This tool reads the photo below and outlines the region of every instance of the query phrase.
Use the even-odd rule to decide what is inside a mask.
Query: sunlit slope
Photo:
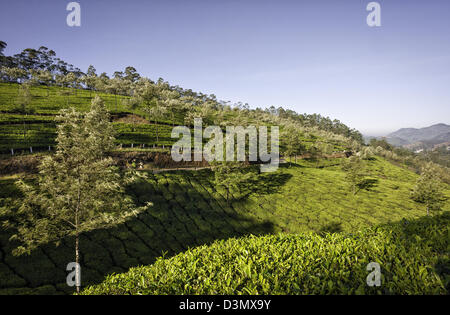
[[[209,246],[198,247],[168,259],[160,258],[154,265],[130,269],[127,273],[109,276],[102,284],[85,289],[84,294],[278,294],[449,294],[450,285],[448,269],[443,268],[449,261],[449,240],[450,212],[439,217],[400,222],[385,225],[349,235],[341,234],[327,234],[323,236],[307,233],[291,235],[248,237],[216,242]],[[379,263],[381,275],[379,287],[369,287],[366,282],[370,271],[366,269],[370,262]]]
[[[380,158],[368,162],[368,173],[375,183],[370,191],[362,190],[353,196],[340,168],[338,159],[310,162],[304,161],[291,167],[283,164],[277,172],[257,174],[246,190],[234,191],[228,203],[225,199],[225,192],[216,189],[213,183],[214,175],[210,170],[168,172],[154,175],[148,173],[148,178],[126,189],[138,203],[153,202],[151,210],[113,229],[95,231],[87,234],[81,238],[83,285],[101,282],[105,276],[114,272],[124,272],[134,266],[152,264],[164,251],[168,257],[184,251],[190,247],[211,243],[216,240],[253,234],[260,235],[264,234],[314,232],[332,232],[355,233],[360,229],[372,225],[398,221],[403,218],[414,219],[426,214],[425,208],[409,199],[409,192],[417,178],[416,174],[393,165]],[[67,237],[58,249],[51,245],[45,246],[28,257],[12,257],[11,250],[18,244],[8,241],[9,235],[3,230],[0,235],[0,293],[74,292],[65,283],[67,263],[74,260],[73,239]],[[10,197],[21,198],[13,178],[5,178],[1,180],[0,206],[10,206]],[[450,203],[446,202],[443,210],[450,210]]]
[[[61,109],[73,107],[81,111],[87,111],[90,107],[91,102],[96,93],[91,91],[64,89],[60,87],[53,87],[35,86],[30,88],[31,96],[30,103],[23,107],[18,103],[18,84],[12,84],[0,83],[0,153],[8,153],[11,149],[20,150],[32,147],[34,151],[42,150],[55,145],[56,129],[55,118]],[[133,124],[132,118],[121,121],[120,118],[131,114],[135,114],[141,117],[147,117],[142,111],[129,109],[123,101],[128,97],[103,93],[98,93],[115,119],[114,126],[117,133],[117,143],[126,146],[136,146],[144,144],[148,146],[155,144],[162,145],[171,145],[174,141],[170,136],[173,123],[184,124],[183,116],[179,113],[175,114],[173,122],[169,114],[166,119],[158,119],[158,142],[156,136],[156,126],[140,119],[138,124]],[[63,93],[72,93],[67,96]]]

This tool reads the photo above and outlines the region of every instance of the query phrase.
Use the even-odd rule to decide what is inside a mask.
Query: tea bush
[[[384,225],[353,234],[326,234],[322,236],[310,233],[291,235],[251,236],[218,241],[209,246],[200,246],[168,259],[161,257],[153,265],[133,268],[126,273],[108,276],[103,283],[86,288],[81,294],[337,294],[450,294],[450,274],[439,271],[438,265],[440,261],[450,261],[450,213],[446,211],[443,215],[433,218],[423,218],[413,221],[403,220],[395,224]],[[369,273],[366,268],[370,262],[378,262],[381,267],[381,287],[369,287],[365,281]]]

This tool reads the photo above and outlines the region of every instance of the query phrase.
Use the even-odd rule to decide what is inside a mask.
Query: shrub
[[[81,294],[449,294],[448,267],[442,268],[442,262],[448,262],[450,213],[446,212],[442,216],[431,218],[423,218],[410,222],[403,220],[397,223],[380,226],[349,235],[326,233],[322,236],[315,234],[284,235],[256,237],[252,236],[236,239],[217,241],[209,246],[202,246],[192,249],[169,259],[160,258],[151,266],[132,268],[126,273],[108,276],[103,283],[86,288]],[[381,265],[382,283],[380,287],[368,287],[365,281],[369,273],[366,268],[370,262],[377,262]]]

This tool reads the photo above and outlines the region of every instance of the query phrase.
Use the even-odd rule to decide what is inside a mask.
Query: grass
[[[113,229],[94,231],[83,236],[81,240],[83,286],[101,282],[107,274],[126,272],[130,267],[153,264],[164,253],[167,258],[199,245],[211,244],[216,241],[248,235],[315,233],[321,235],[330,232],[355,233],[369,226],[399,221],[404,218],[413,220],[425,215],[425,209],[411,200],[408,195],[418,175],[393,165],[381,158],[368,161],[370,177],[377,180],[376,186],[368,190],[362,190],[354,197],[344,179],[345,174],[341,171],[338,159],[314,161],[300,160],[298,164],[281,166],[277,172],[260,174],[239,190],[233,191],[229,205],[224,198],[225,192],[213,185],[214,174],[211,170],[191,171],[176,171],[157,174],[148,173],[148,179],[127,188],[129,194],[133,196],[138,205],[151,200],[154,204],[149,212],[140,215],[134,219]],[[18,244],[8,241],[9,236],[6,231],[0,231],[0,294],[45,292],[52,293],[69,293],[74,291],[65,285],[65,266],[74,259],[73,238],[64,239],[61,246],[57,248],[50,244],[33,253],[28,257],[12,257],[11,250]],[[15,177],[1,179],[0,206],[10,207],[11,198],[21,198],[14,183]],[[450,203],[446,202],[444,210],[450,210]]]

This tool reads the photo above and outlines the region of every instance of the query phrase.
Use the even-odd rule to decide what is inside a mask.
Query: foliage
[[[424,215],[423,207],[411,199],[409,194],[418,176],[412,172],[393,165],[380,157],[366,161],[370,177],[379,179],[379,185],[373,190],[362,190],[355,196],[348,194],[345,173],[341,170],[340,159],[315,161],[299,160],[290,167],[280,165],[278,172],[257,174],[258,167],[254,168],[252,177],[244,185],[246,191],[233,189],[227,204],[224,188],[214,185],[215,174],[210,170],[166,172],[153,175],[149,173],[147,177],[126,186],[126,194],[139,206],[145,206],[149,200],[153,203],[152,210],[142,213],[126,222],[107,229],[95,230],[79,236],[82,261],[82,286],[98,283],[107,275],[116,272],[124,272],[134,266],[151,264],[164,252],[170,257],[191,247],[210,243],[214,240],[249,235],[276,234],[280,232],[296,234],[312,232],[322,234],[326,232],[353,233],[368,226],[398,221],[404,218],[412,220]],[[73,237],[65,237],[57,249],[51,244],[42,246],[27,257],[15,257],[10,253],[19,243],[9,241],[9,232],[0,229],[0,290],[0,294],[19,292],[38,293],[49,285],[58,293],[74,291],[65,284],[67,262],[73,260]],[[15,210],[14,201],[23,198],[14,177],[0,179],[0,208]],[[450,203],[446,201],[442,210],[450,212]],[[450,191],[446,185],[445,195],[450,197]],[[33,272],[39,267],[40,273]]]
[[[413,190],[411,193],[411,197],[417,202],[422,203],[426,205],[427,215],[429,215],[430,211],[437,211],[441,210],[442,205],[445,200],[443,193],[444,188],[441,181],[439,177],[439,173],[436,167],[432,163],[428,163],[423,168],[421,176],[419,177]]]
[[[365,177],[365,166],[363,161],[360,157],[356,156],[352,156],[343,164],[342,168],[346,173],[346,179],[350,185],[354,196],[358,192],[358,188],[364,183]]]
[[[438,265],[449,258],[448,250],[449,242],[450,212],[440,217],[409,222],[405,220],[394,224],[385,225],[349,235],[339,234],[326,234],[322,236],[311,234],[267,236],[259,237],[251,236],[243,238],[217,241],[211,245],[194,248],[169,259],[161,257],[153,265],[133,268],[126,273],[108,276],[103,283],[86,288],[82,294],[96,294],[229,294],[359,294],[448,294],[450,289],[448,271],[441,272]],[[369,287],[366,283],[368,272],[365,267],[371,262],[380,263],[382,276],[380,287]]]
[[[19,240],[22,244],[12,252],[18,255],[25,253],[29,254],[41,245],[51,242],[58,244],[64,236],[75,235],[76,239],[76,262],[79,262],[78,239],[80,234],[98,228],[110,227],[137,213],[131,206],[131,202],[123,193],[120,176],[112,166],[113,162],[112,158],[106,157],[107,152],[112,151],[114,142],[113,129],[109,121],[109,115],[100,98],[95,98],[92,103],[92,108],[84,117],[73,109],[63,110],[58,118],[60,123],[58,127],[57,146],[55,154],[44,157],[40,168],[37,187],[23,181],[19,181],[18,185],[24,197],[19,201],[17,213],[10,213],[14,220],[5,222],[6,228],[13,228],[18,232],[11,238]]]
[[[213,163],[215,179],[214,178],[214,183],[217,187],[221,187],[225,189],[226,195],[226,200],[228,204],[229,202],[230,196],[234,189],[241,191],[246,189],[242,186],[248,181],[252,174],[251,172],[245,172],[243,163],[239,162],[232,162],[224,161],[222,162],[217,162]]]

